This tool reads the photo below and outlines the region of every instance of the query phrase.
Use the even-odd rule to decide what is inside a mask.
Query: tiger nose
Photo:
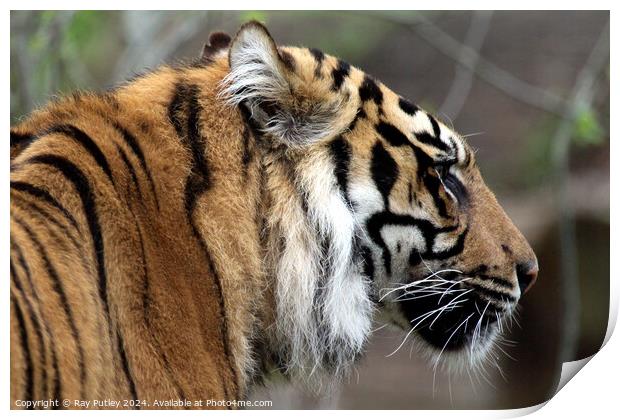
[[[517,264],[516,270],[519,287],[522,296],[533,286],[536,280],[538,275],[539,269],[537,261],[527,261],[529,262],[521,263]]]

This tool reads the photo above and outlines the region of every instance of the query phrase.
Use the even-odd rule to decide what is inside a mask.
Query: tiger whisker
[[[444,305],[444,310],[443,308],[431,323],[429,327],[429,329],[432,329],[433,324],[435,323],[441,314],[442,314],[446,307]],[[450,301],[449,304],[455,300],[463,296],[472,291],[472,289],[468,289]]]
[[[373,333],[378,331],[384,328],[390,324],[388,323],[387,323],[383,324],[383,325],[372,330],[370,331]]]
[[[443,280],[439,283],[436,279],[425,279],[415,282],[394,288],[384,288],[380,289],[380,292],[386,290],[390,290],[386,293],[380,297],[380,302],[381,301],[394,292],[401,290],[405,290],[416,286],[422,283],[427,282],[431,283],[436,282],[430,287],[436,287],[438,284],[453,283],[453,281]]]
[[[469,368],[465,369],[470,381],[474,395],[478,396],[477,389],[475,385]]]
[[[518,315],[516,312],[511,318],[511,320],[516,324],[519,329],[522,329],[522,327],[519,321],[518,320]]]
[[[446,289],[446,293],[447,292],[453,288],[454,286],[462,283],[466,281],[472,279],[470,278],[465,278],[459,281],[456,281],[456,282]],[[441,303],[443,296],[439,299],[438,303]],[[472,290],[471,288],[470,290]]]
[[[466,138],[481,135],[485,134],[485,132],[476,132],[472,133],[461,135],[461,137]]]
[[[507,357],[512,360],[516,362],[518,360],[512,356],[508,353],[501,347],[501,343],[498,343],[497,348]]]
[[[426,291],[426,290],[439,291],[445,291],[446,289],[447,288],[441,286],[441,285],[432,284],[432,285],[422,287],[417,285],[412,287],[411,290],[407,290],[402,294],[415,294]]]
[[[443,269],[436,272],[433,272],[427,276],[422,279],[409,282],[405,283],[399,282],[394,282],[393,284],[401,286],[406,286],[422,282],[429,279],[432,281],[436,281],[435,278],[447,282],[453,282],[453,280],[443,278],[438,274],[442,274],[446,272],[454,272],[458,274],[463,274],[462,271],[453,269]]]
[[[495,312],[496,320],[497,320],[498,330],[500,334],[504,334],[503,333],[504,324],[500,318],[499,314],[497,310],[493,311]]]
[[[498,373],[499,372],[501,377],[503,378],[506,383],[508,383],[508,380],[504,373],[502,368],[500,367],[499,363],[496,362],[498,361],[493,361],[494,366],[498,369]]]
[[[451,293],[461,291],[459,290],[450,290],[450,288],[439,287],[434,285],[423,287],[414,287],[413,290],[409,290],[403,293],[401,296],[418,295],[425,293],[439,292],[444,293]]]
[[[489,379],[487,375],[488,375],[488,373],[483,363],[482,363],[478,365],[481,373],[482,378],[486,381],[488,385],[489,385],[495,390],[497,390],[497,388]]]
[[[442,349],[437,357],[433,367],[434,371],[436,371],[437,366],[444,351],[451,339],[454,335],[460,328],[462,325],[467,323],[468,321],[474,314],[472,313],[462,322],[456,327],[448,338]],[[465,325],[465,331],[467,327]]]
[[[417,295],[413,297],[408,297],[395,299],[394,302],[399,302],[410,301],[425,298],[427,298],[431,296],[440,295],[445,295],[445,291],[438,291],[436,292],[428,292],[424,294],[420,295]],[[456,293],[460,291],[458,291],[452,291],[448,293]]]
[[[451,304],[448,304],[443,307],[436,309],[430,311],[409,321],[413,322],[421,318],[423,318],[415,324],[409,331],[399,346],[391,353],[385,356],[390,357],[400,350],[405,343],[409,337],[423,321],[431,316],[435,313],[441,310],[446,306],[448,306]],[[456,302],[453,304],[456,308],[458,304],[466,301],[467,299]]]
[[[473,333],[471,346],[470,347],[470,363],[474,364],[473,363],[473,354],[475,347],[476,339],[477,341],[480,337],[480,332],[483,318],[485,313],[489,306],[490,302],[491,301],[489,301],[480,315],[479,320],[477,323]]]

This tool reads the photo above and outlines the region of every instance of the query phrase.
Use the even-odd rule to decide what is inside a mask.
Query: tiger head
[[[536,280],[538,269],[536,256],[518,229],[514,226],[484,182],[476,163],[474,153],[465,140],[448,126],[361,71],[340,60],[314,49],[278,47],[262,25],[254,22],[245,24],[227,49],[230,71],[221,84],[226,101],[238,107],[260,138],[265,151],[266,185],[271,204],[266,222],[271,269],[275,282],[275,331],[272,345],[286,368],[309,373],[319,368],[337,372],[359,356],[369,335],[373,317],[401,328],[408,338],[419,343],[438,360],[482,360],[496,339],[503,323],[510,318],[520,298]]]

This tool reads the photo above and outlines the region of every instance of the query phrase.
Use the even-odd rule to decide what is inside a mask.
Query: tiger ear
[[[301,146],[329,136],[333,130],[340,103],[330,100],[326,100],[311,92],[312,90],[294,71],[295,62],[292,56],[284,51],[279,51],[274,40],[263,25],[254,20],[243,25],[232,42],[229,51],[230,72],[224,80],[224,92],[229,103],[243,107],[248,111],[249,116],[262,132],[270,134],[277,140],[289,146]]]
[[[223,32],[214,32],[209,35],[208,43],[204,45],[201,57],[201,61],[204,63],[208,63],[214,60],[216,57],[225,52],[229,45],[232,38],[227,34]]]

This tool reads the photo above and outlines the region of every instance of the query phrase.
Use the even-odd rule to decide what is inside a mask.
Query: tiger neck
[[[325,378],[337,379],[347,372],[351,364],[361,352],[370,333],[372,305],[369,295],[369,282],[363,273],[357,245],[357,229],[353,215],[338,186],[331,157],[325,145],[317,145],[314,149],[295,154],[268,147],[262,148],[264,222],[262,230],[265,270],[268,287],[264,302],[265,308],[264,342],[267,348],[265,357],[285,375],[314,386],[325,382]]]

